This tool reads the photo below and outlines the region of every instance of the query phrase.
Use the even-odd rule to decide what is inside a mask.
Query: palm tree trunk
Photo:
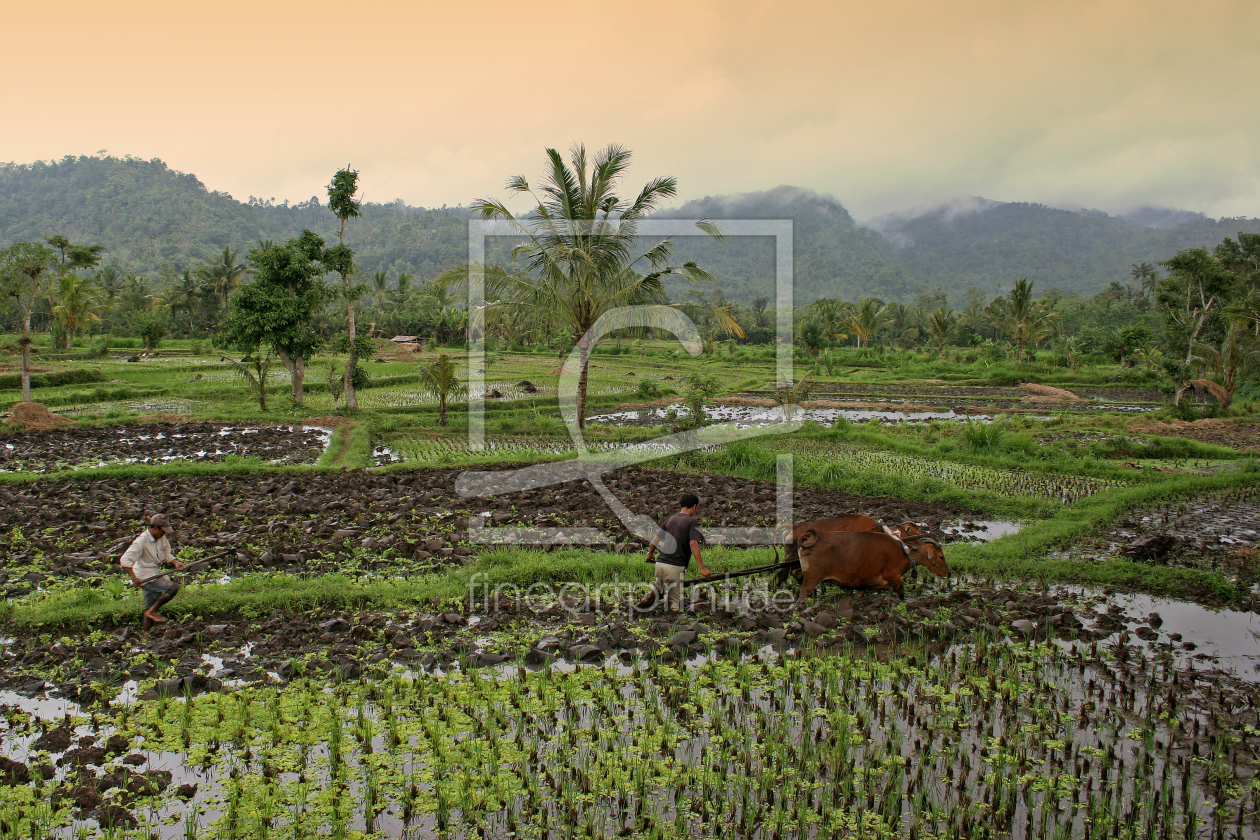
[[[578,382],[576,411],[578,428],[585,430],[585,417],[588,381],[589,360],[591,347],[588,343],[584,334],[578,341],[580,364],[579,378]]]
[[[346,365],[343,380],[343,387],[345,407],[349,411],[357,411],[359,407],[353,383],[353,374],[356,363],[355,348],[356,330],[354,301],[350,299],[350,286],[348,276],[342,278],[347,296],[348,312],[348,328],[350,348],[350,352]]]
[[[29,350],[32,340],[30,326],[30,315],[27,311],[24,318],[24,332],[20,341],[22,358],[21,379],[22,402],[29,403],[31,399]]]

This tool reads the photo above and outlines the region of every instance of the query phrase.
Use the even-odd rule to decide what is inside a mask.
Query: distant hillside
[[[261,239],[283,240],[309,228],[331,240],[336,237],[337,221],[318,196],[298,205],[241,202],[224,193],[210,191],[193,175],[176,172],[160,161],[105,157],[68,157],[58,162],[0,166],[0,247],[17,240],[35,240],[52,233],[62,233],[76,241],[105,245],[104,263],[155,277],[166,263],[180,269],[222,251],[226,244],[246,251]],[[466,210],[427,210],[398,204],[368,204],[347,229],[347,241],[366,270],[407,270],[425,278],[467,256]]]
[[[1041,287],[1092,294],[1115,280],[1126,280],[1132,262],[1164,260],[1183,247],[1213,245],[1241,230],[1260,232],[1260,219],[1215,220],[1188,211],[1145,208],[1122,218],[1095,211],[1065,211],[1032,204],[972,200],[924,212],[888,216],[860,226],[839,202],[805,189],[784,186],[766,192],[703,198],[660,215],[669,218],[793,219],[794,223],[795,298],[798,304],[826,296],[852,300],[870,295],[911,303],[921,291],[939,286],[957,306],[967,286],[977,286],[988,295],[1027,274]],[[105,263],[156,278],[165,266],[177,270],[214,255],[226,245],[246,250],[262,239],[282,240],[308,228],[332,239],[337,222],[319,196],[297,205],[237,201],[224,193],[209,191],[194,175],[178,173],[159,160],[104,157],[69,157],[54,163],[0,165],[0,246],[61,232],[74,240],[105,245]],[[467,256],[467,209],[429,210],[399,203],[365,205],[364,216],[348,225],[347,239],[365,270],[410,271],[423,281]],[[715,273],[729,297],[747,302],[762,294],[773,298],[774,255],[772,239],[734,236],[721,243],[689,237],[680,242],[679,257],[695,259]]]
[[[1242,231],[1260,232],[1260,219],[1212,219],[1183,211],[1143,212],[1132,220],[1095,211],[1070,211],[1025,203],[976,202],[961,210],[956,206],[940,208],[908,218],[886,217],[873,223],[893,247],[892,257],[919,285],[944,287],[956,303],[955,291],[974,285],[991,294],[999,283],[1006,291],[1017,277],[1028,276],[1042,288],[1057,288],[1065,292],[1095,293],[1110,282],[1128,280],[1130,265],[1144,260],[1156,264],[1183,248],[1214,245]],[[1171,217],[1185,219],[1172,226],[1153,226]]]

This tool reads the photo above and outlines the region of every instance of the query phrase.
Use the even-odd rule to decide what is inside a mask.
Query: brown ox
[[[785,544],[784,561],[795,561],[799,563],[798,544],[800,539],[807,531],[822,532],[885,532],[885,527],[882,523],[867,515],[852,513],[838,517],[796,524]],[[899,525],[888,528],[886,532],[900,539],[923,534],[921,530],[913,521],[906,521]],[[776,577],[776,586],[782,586],[790,575],[801,577],[799,566],[783,569]]]
[[[829,580],[851,588],[891,589],[904,599],[902,576],[913,567],[921,564],[939,576],[948,578],[949,573],[941,546],[935,540],[922,536],[911,537],[905,542],[883,532],[858,532],[816,531],[811,529],[803,533],[798,543],[802,577],[802,584],[797,602],[799,609],[822,581]]]

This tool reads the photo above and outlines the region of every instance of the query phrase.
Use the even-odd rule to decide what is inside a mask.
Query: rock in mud
[[[131,829],[136,827],[138,822],[131,812],[118,805],[110,804],[101,806],[92,815],[102,827],[123,828]]]
[[[1016,632],[1026,636],[1031,636],[1035,630],[1035,625],[1030,621],[1026,619],[1020,619],[1012,622],[1010,626]]]
[[[74,787],[69,791],[68,798],[83,812],[89,812],[101,805],[105,801],[94,785],[81,784]]]
[[[25,785],[29,780],[30,775],[28,767],[24,764],[5,757],[0,756],[0,784],[11,785]]]
[[[194,784],[185,783],[180,785],[177,789],[176,795],[185,801],[191,800],[196,794],[198,789],[198,785],[194,783]]]
[[[106,762],[106,750],[102,747],[81,747],[68,751],[56,764],[61,765],[69,765],[73,767],[79,767],[87,765],[100,766]]]
[[[1139,538],[1120,551],[1122,555],[1138,560],[1150,562],[1158,562],[1164,560],[1181,545],[1181,540],[1176,536],[1169,534],[1158,533]]]
[[[73,731],[68,727],[62,726],[43,733],[31,745],[32,749],[47,751],[51,753],[63,753],[69,748],[72,741]]]
[[[1148,642],[1154,641],[1158,639],[1158,632],[1147,626],[1139,626],[1134,631],[1134,633],[1138,638]]]
[[[603,650],[597,646],[589,644],[574,645],[568,652],[571,659],[576,660],[582,660],[602,658],[603,654]]]
[[[692,630],[683,630],[677,632],[671,636],[667,643],[671,647],[679,646],[686,647],[696,640],[697,636],[696,632]]]

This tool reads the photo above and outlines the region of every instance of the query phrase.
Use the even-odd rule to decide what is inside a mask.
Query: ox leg
[[[888,575],[886,585],[896,593],[900,600],[904,601],[904,582],[901,575]]]
[[[816,578],[811,575],[805,575],[803,579],[802,585],[794,608],[799,609],[803,608],[808,598],[812,596],[821,582],[821,578]]]

